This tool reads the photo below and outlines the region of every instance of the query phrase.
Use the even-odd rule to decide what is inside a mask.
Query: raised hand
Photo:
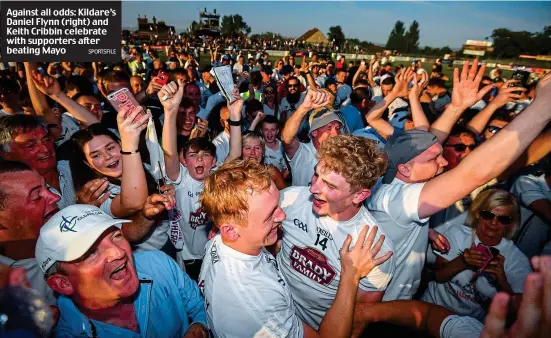
[[[158,83],[156,80],[159,78],[157,77],[152,77],[150,82],[146,90],[146,94],[149,95],[150,95],[154,94],[158,92],[162,89],[163,85]]]
[[[144,108],[141,106],[137,108],[123,108],[117,115],[117,120],[118,128],[121,138],[121,146],[123,151],[134,151],[138,149],[140,134],[147,126],[151,113],[144,113]]]
[[[526,91],[526,88],[518,87],[509,87],[509,84],[519,82],[516,80],[508,80],[504,84],[499,91],[497,96],[490,102],[495,105],[499,108],[504,106],[510,102],[514,102],[515,100],[520,98],[520,94],[517,93],[521,91],[523,92]]]
[[[234,86],[232,93],[233,102],[228,102],[228,108],[230,113],[230,117],[232,121],[237,121],[241,120],[242,114],[242,110],[244,103],[244,99],[240,96],[238,87]]]
[[[165,85],[159,90],[158,95],[159,99],[165,110],[165,113],[177,113],[179,105],[181,101],[183,96],[184,86],[183,80],[179,79],[177,83],[173,81]]]
[[[409,99],[412,100],[418,99],[421,95],[426,87],[428,83],[428,76],[427,72],[422,72],[421,77],[421,79],[417,80],[417,77],[415,72],[414,71],[411,75],[410,81],[408,82],[413,82],[413,85],[409,92]]]
[[[416,75],[411,67],[402,70],[396,75],[395,82],[396,82],[392,90],[393,95],[397,97],[407,97],[408,95],[408,85],[411,79],[412,75]]]
[[[348,235],[343,244],[343,246],[340,250],[340,256],[342,271],[343,274],[350,273],[358,280],[359,280],[369,274],[373,269],[375,267],[382,264],[392,256],[392,252],[388,252],[384,255],[376,259],[376,257],[382,247],[385,239],[385,235],[381,235],[378,241],[373,245],[378,229],[375,225],[367,236],[370,227],[366,225],[360,233],[355,246],[350,250],[350,245],[352,241],[352,237]]]
[[[330,103],[331,98],[330,94],[322,90],[309,88],[303,102],[300,106],[299,109],[301,108],[307,111],[314,109],[320,108],[325,106]]]
[[[33,70],[31,74],[31,78],[37,89],[41,91],[44,94],[48,96],[53,96],[59,94],[61,91],[60,85],[56,79],[50,76],[45,76]]]
[[[198,133],[197,136],[200,137],[204,137],[206,134],[208,130],[208,120],[198,118],[197,121],[197,127],[196,125],[197,133]]]
[[[498,293],[493,299],[487,316],[486,317],[484,329],[480,337],[483,338],[539,338],[548,337],[551,329],[551,256],[533,257],[532,262],[537,261],[538,268],[534,266],[535,272],[528,275],[525,281],[525,286],[518,315],[512,326],[508,330],[506,327],[507,318],[511,296],[503,292]]]
[[[474,59],[473,66],[469,68],[469,63],[465,62],[460,76],[458,67],[454,69],[452,99],[452,105],[461,109],[465,110],[469,108],[484,97],[493,87],[493,85],[488,85],[479,90],[480,83],[484,74],[486,67],[484,64],[478,70],[478,59]]]
[[[107,190],[109,186],[109,181],[105,178],[97,178],[99,179],[94,179],[86,183],[76,194],[76,200],[78,204],[84,204],[93,205],[98,207],[104,203],[110,196],[110,192]]]

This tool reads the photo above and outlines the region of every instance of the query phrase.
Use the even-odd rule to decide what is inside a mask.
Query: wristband
[[[241,119],[238,121],[234,121],[230,119],[227,120],[229,125],[232,126],[240,126],[242,125],[242,121]]]
[[[132,151],[128,152],[122,150],[121,149],[120,154],[124,155],[128,155],[137,154],[139,153],[139,150]]]

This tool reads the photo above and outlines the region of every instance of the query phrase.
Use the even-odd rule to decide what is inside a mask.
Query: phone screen
[[[116,111],[119,112],[124,108],[129,108],[129,112],[133,110],[133,108],[139,108],[140,106],[134,96],[128,88],[122,88],[108,95],[107,98]],[[145,115],[145,109],[144,112]]]

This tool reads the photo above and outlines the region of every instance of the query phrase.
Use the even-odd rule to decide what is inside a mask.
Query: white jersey
[[[523,206],[529,208],[530,204],[537,200],[544,199],[551,200],[551,190],[546,180],[546,176],[547,175],[543,174],[539,176],[532,175],[528,175],[520,176],[515,182],[512,187],[511,191],[519,200]]]
[[[305,143],[300,142],[299,147],[292,159],[289,160],[291,168],[292,178],[292,186],[307,186],[311,185],[311,181],[315,170],[315,167],[318,161],[317,156],[317,151],[313,145],[313,142]]]
[[[281,191],[280,204],[287,216],[283,224],[283,241],[281,250],[277,256],[278,263],[289,284],[299,317],[307,324],[317,330],[325,314],[332,304],[336,296],[340,279],[341,268],[339,252],[348,234],[352,235],[353,245],[365,225],[374,226],[376,222],[363,205],[357,214],[351,220],[339,222],[327,217],[320,217],[312,212],[312,195],[306,187],[292,187]],[[359,288],[364,291],[384,291],[391,279],[394,272],[394,260],[391,256],[386,262],[372,270],[370,274],[360,281]],[[392,243],[386,239],[379,254],[381,256],[393,250]],[[379,228],[377,239],[385,233]]]
[[[485,316],[484,304],[490,301],[496,295],[497,291],[487,274],[483,273],[473,283],[474,271],[467,269],[460,272],[451,279],[444,283],[430,282],[422,298],[423,301],[443,306],[460,315],[473,317],[484,323]],[[510,285],[514,293],[520,294],[523,292],[525,279],[531,271],[530,263],[528,259],[515,245],[511,240],[503,238],[499,244],[494,246],[504,258],[504,269],[507,281]],[[450,241],[450,251],[446,254],[436,253],[448,261],[452,260],[459,256],[466,248],[470,248],[473,241],[476,246],[481,242],[472,229],[463,225],[450,227],[443,235]]]
[[[300,95],[299,100],[295,103],[293,104],[289,103],[287,96],[283,98],[279,107],[280,117],[285,111],[286,115],[286,118],[289,119],[292,115],[298,108],[303,102],[306,96],[306,92],[301,92]]]
[[[274,150],[265,145],[264,162],[264,164],[270,165],[270,164],[276,167],[280,171],[288,169],[282,152],[282,142],[278,140],[276,140],[278,147],[276,150]]]
[[[251,256],[232,249],[223,243],[220,235],[216,235],[206,246],[206,254],[201,269],[199,280],[199,286],[204,297],[208,323],[214,337],[303,337],[303,324],[295,313],[295,309],[287,283],[283,275],[279,271],[278,265],[274,257],[263,248],[259,255]]]
[[[180,171],[178,179],[174,182],[176,191],[176,206],[179,211],[174,213],[174,221],[178,221],[183,235],[183,246],[182,250],[178,251],[178,261],[180,264],[182,260],[202,259],[204,254],[204,249],[207,242],[207,237],[209,232],[212,227],[212,223],[198,201],[203,189],[203,182],[197,181],[191,177],[187,168],[180,164]]]
[[[418,211],[418,205],[420,194],[424,184],[407,184],[395,178],[391,184],[383,184],[370,199],[367,207],[381,228],[389,236],[385,237],[391,240],[396,250],[393,254],[396,264],[396,270],[393,278],[384,295],[383,300],[387,301],[399,299],[411,299],[418,289],[421,279],[421,275],[425,260],[428,243],[428,218],[419,220]]]
[[[224,162],[226,158],[229,154],[230,148],[230,135],[224,131],[223,131],[213,139],[212,143],[215,145],[216,149],[216,165],[219,166]]]

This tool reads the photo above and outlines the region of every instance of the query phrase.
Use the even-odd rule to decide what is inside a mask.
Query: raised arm
[[[365,116],[367,122],[372,127],[383,137],[387,140],[394,132],[394,127],[389,122],[384,120],[382,117],[385,111],[394,100],[399,97],[408,97],[408,81],[412,78],[413,71],[411,67],[398,73],[395,80],[396,82],[391,92],[385,97],[371,108]]]
[[[288,118],[284,126],[281,136],[285,151],[288,157],[292,159],[299,147],[300,143],[296,137],[303,119],[311,110],[327,105],[330,100],[330,94],[320,90],[309,88],[303,102],[293,114],[290,118]]]
[[[482,65],[478,71],[478,59],[475,59],[471,68],[469,70],[469,63],[465,61],[460,78],[458,67],[454,71],[454,75],[452,97],[452,102],[446,108],[440,117],[431,125],[430,132],[436,136],[442,145],[448,137],[452,129],[465,110],[466,110],[483,98],[483,96],[493,88],[493,85],[487,85],[479,91],[479,86],[487,66]]]
[[[232,125],[231,121],[236,122],[241,121],[242,117],[242,110],[244,102],[239,93],[238,87],[234,86],[232,93],[234,100],[233,102],[228,104],[228,109],[230,113],[230,149],[229,153],[224,162],[228,162],[241,157],[242,151],[242,132],[240,124]]]
[[[52,124],[57,124],[59,120],[49,106],[44,95],[38,90],[33,81],[33,73],[36,73],[37,67],[35,63],[25,62],[24,63],[26,80],[30,98],[34,109],[37,115],[42,117],[47,123]]]
[[[32,76],[32,82],[35,88],[44,94],[47,95],[62,106],[75,118],[84,126],[86,127],[92,124],[98,123],[101,121],[85,108],[72,99],[68,97],[65,93],[61,91],[58,81],[54,78],[49,76],[43,76],[33,71]]]
[[[263,112],[259,111],[258,111],[253,121],[249,127],[248,130],[250,131],[254,131],[260,122],[264,119],[265,115]]]
[[[516,87],[508,87],[509,83],[518,82],[515,80],[508,80],[499,91],[498,95],[482,109],[479,113],[475,115],[467,125],[471,130],[477,134],[481,134],[483,132],[495,111],[500,108],[504,106],[509,102],[513,102],[515,99],[520,98],[520,95],[515,93],[518,91],[526,91],[526,88]]]
[[[478,187],[499,175],[517,159],[550,121],[551,117],[551,74],[547,74],[539,83],[536,89],[537,96],[529,107],[501,131],[481,145],[471,153],[455,168],[434,178],[425,184],[422,190],[418,207],[420,219],[430,216],[452,204]]]
[[[352,81],[352,87],[354,88],[356,87],[356,83],[358,78],[361,73],[365,73],[366,71],[367,70],[365,65],[363,64],[361,64],[355,74]]]
[[[307,80],[309,87],[310,88],[314,88],[318,89],[319,87],[315,81],[311,72],[309,71],[305,72]]]
[[[164,108],[164,122],[162,134],[162,146],[164,153],[165,167],[167,176],[173,181],[177,181],[180,170],[180,164],[177,146],[177,129],[176,122],[179,106],[183,96],[183,92],[184,84],[182,80],[178,80],[178,85],[176,82],[172,82],[162,87],[158,94],[160,101]]]
[[[117,115],[118,128],[121,138],[121,159],[122,163],[121,192],[113,200],[111,206],[111,211],[114,217],[126,217],[142,210],[148,196],[148,192],[144,168],[138,147],[141,133],[147,126],[148,121],[151,116],[149,113],[143,113],[143,108],[129,110],[123,109]],[[125,155],[123,152],[129,152]]]
[[[368,73],[368,80],[369,84],[372,88],[376,86],[374,79],[373,72],[373,66],[376,61],[376,57],[374,57],[370,60],[369,64]]]
[[[417,81],[415,72],[411,77],[411,81],[413,81],[413,86],[409,92],[409,103],[412,115],[412,117],[415,129],[418,129],[428,131],[430,126],[430,124],[424,112],[420,101],[420,97],[426,87],[428,83],[428,75],[426,72],[422,72],[422,76],[421,80]]]

